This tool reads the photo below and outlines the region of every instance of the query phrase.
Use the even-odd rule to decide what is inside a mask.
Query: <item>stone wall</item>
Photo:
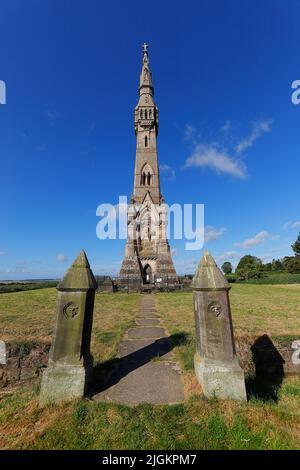
[[[287,337],[279,340],[273,339],[266,335],[261,336],[245,335],[246,336],[237,337],[235,342],[238,356],[241,366],[245,371],[246,375],[250,374],[254,375],[258,371],[271,374],[297,375],[300,374],[300,364],[293,364],[292,357],[294,351],[291,346],[293,339]],[[50,343],[6,343],[7,357],[6,365],[0,365],[0,388],[12,385],[16,385],[26,381],[31,381],[40,377],[43,368],[47,366],[50,346]]]
[[[273,338],[267,335],[258,336],[246,335],[245,336],[237,337],[235,341],[237,353],[240,363],[246,374],[253,374],[257,373],[279,375],[296,375],[300,374],[300,364],[295,364],[292,358],[295,351],[292,347],[293,338],[287,337],[283,337],[279,339]]]
[[[6,343],[6,365],[0,365],[0,388],[36,379],[41,375],[42,368],[43,368],[47,365],[50,346],[50,343],[44,343],[25,342],[21,343]]]

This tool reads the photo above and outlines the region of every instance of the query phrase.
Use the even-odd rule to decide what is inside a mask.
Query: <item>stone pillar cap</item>
[[[204,254],[201,259],[196,272],[194,276],[191,284],[192,288],[202,290],[230,290],[230,285],[221,271],[218,267],[215,261],[208,251],[206,250]]]
[[[57,290],[95,290],[98,286],[91,269],[85,252],[81,250],[78,256],[57,286]]]

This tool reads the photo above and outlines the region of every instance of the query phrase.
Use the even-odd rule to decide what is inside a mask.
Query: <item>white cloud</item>
[[[291,228],[295,228],[300,227],[300,221],[293,221],[295,222],[290,221],[286,223],[285,223],[283,227],[285,229]]]
[[[193,274],[196,270],[197,267],[199,263],[199,259],[198,259],[192,258],[194,259],[186,260],[175,261],[176,269],[177,273],[180,274]]]
[[[219,238],[223,235],[226,230],[224,227],[218,229],[212,226],[206,226],[204,230],[204,237],[205,243],[215,240]]]
[[[266,241],[270,236],[268,232],[266,231],[260,231],[262,232],[258,232],[253,238],[246,239],[244,242],[238,243],[234,243],[234,246],[242,248],[248,248],[254,246],[259,245]]]
[[[236,260],[240,258],[241,256],[240,254],[235,251],[229,251],[225,252],[217,257],[218,262],[221,262],[231,260]]]
[[[185,139],[189,140],[192,139],[196,131],[196,128],[189,124],[186,124],[185,126],[184,135]]]
[[[60,253],[61,254],[57,254],[56,259],[61,262],[65,262],[69,260],[68,259],[64,254]]]
[[[225,173],[238,178],[245,178],[247,173],[245,163],[239,159],[229,156],[225,150],[219,150],[216,144],[197,144],[191,156],[187,159],[185,163],[185,167],[208,167],[213,169],[217,174]]]
[[[201,143],[197,137],[195,128],[189,124],[186,124],[184,134],[185,138],[193,143],[194,147],[192,153],[186,160],[184,167],[208,167],[212,169],[218,174],[227,174],[239,178],[245,178],[247,175],[247,166],[241,158],[241,154],[248,148],[253,146],[254,142],[264,134],[271,131],[272,123],[272,119],[266,119],[254,123],[250,134],[240,141],[230,153],[220,142]],[[232,124],[230,120],[226,120],[220,130],[223,134],[223,142],[228,139],[228,134],[232,129]]]
[[[175,176],[175,170],[170,166],[166,164],[161,164],[159,168],[161,172],[165,173],[166,177],[167,175],[168,180],[174,180]]]
[[[195,233],[196,237],[198,240],[202,240],[204,244],[206,244],[210,242],[218,239],[223,235],[226,230],[227,229],[223,227],[221,228],[216,228],[212,226],[209,225],[204,227],[203,226],[196,228]]]
[[[239,142],[235,149],[238,155],[239,154],[241,153],[245,150],[253,145],[256,140],[266,133],[271,132],[272,121],[273,120],[269,119],[268,120],[264,120],[254,123],[252,129],[251,133],[249,135]]]
[[[224,124],[221,128],[221,131],[226,134],[227,133],[232,129],[232,125],[230,120],[226,120]]]

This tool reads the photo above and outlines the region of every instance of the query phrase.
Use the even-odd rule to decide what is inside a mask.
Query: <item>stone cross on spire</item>
[[[142,47],[143,49],[143,62],[147,64],[148,64],[148,46],[145,42]]]

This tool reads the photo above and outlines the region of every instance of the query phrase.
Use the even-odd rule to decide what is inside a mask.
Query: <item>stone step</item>
[[[142,310],[137,314],[137,316],[144,315],[152,315],[150,314],[158,316],[157,312],[155,311],[157,310],[152,309],[154,310],[144,310],[146,309]]]
[[[157,339],[161,338],[166,337],[165,331],[164,328],[160,327],[155,327],[146,326],[142,327],[130,328],[128,331],[128,338],[131,339],[139,339],[150,338]]]
[[[138,362],[140,365],[144,363],[152,360],[158,358],[171,359],[172,349],[171,341],[167,338],[161,338],[157,340],[149,339],[140,339],[124,340],[120,345],[118,351],[118,358],[126,358],[126,361],[134,362]]]
[[[142,326],[159,326],[160,324],[160,322],[158,318],[136,318],[136,321],[137,325]]]
[[[141,367],[134,369],[128,373],[124,372],[124,376],[119,380],[117,384],[103,391],[94,397],[95,400],[111,402],[129,405],[135,405],[143,403],[158,404],[172,404],[184,402],[184,396],[183,387],[180,378],[180,373],[177,367],[166,363],[154,362],[150,362]]]
[[[151,319],[149,318],[158,319],[159,317],[156,313],[152,312],[140,312],[136,317],[136,319],[140,318],[144,318]]]

